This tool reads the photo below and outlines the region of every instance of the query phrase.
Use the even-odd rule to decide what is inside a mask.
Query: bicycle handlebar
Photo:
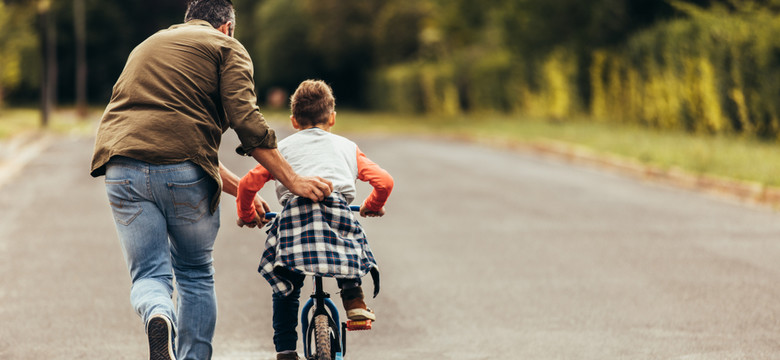
[[[277,216],[279,214],[275,212],[269,212],[265,213],[265,219],[271,219]],[[360,211],[360,206],[356,205],[350,205],[349,207],[351,211],[356,211],[356,212]]]

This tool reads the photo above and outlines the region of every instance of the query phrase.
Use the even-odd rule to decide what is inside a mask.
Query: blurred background
[[[380,127],[380,131],[433,132],[526,142],[551,139],[584,146],[662,168],[677,167],[690,171],[780,186],[780,156],[761,162],[759,170],[751,160],[758,153],[773,155],[780,130],[780,0],[295,0],[234,0],[237,13],[236,36],[253,56],[257,95],[262,110],[270,120],[286,111],[287,99],[300,81],[309,78],[325,79],[335,89],[342,129]],[[0,0],[0,139],[37,123],[50,127],[49,114],[66,114],[67,119],[85,118],[91,108],[94,121],[105,104],[131,50],[154,32],[182,22],[186,0],[139,0],[127,2],[88,0]],[[361,115],[351,118],[346,110],[354,110]]]
[[[559,161],[582,158],[600,166],[610,163],[646,178],[666,173],[674,185],[730,191],[744,200],[780,204],[780,0],[234,0],[237,18],[236,36],[251,54],[260,109],[282,136],[291,133],[286,100],[302,79],[321,78],[332,85],[337,99],[337,133],[346,132],[397,180],[386,219],[365,221],[374,251],[382,258],[383,295],[373,303],[383,318],[372,334],[349,341],[363,358],[472,360],[489,358],[566,359],[774,359],[778,353],[780,227],[776,211],[744,207]],[[141,358],[148,349],[127,301],[127,275],[116,240],[102,181],[86,179],[99,117],[132,49],[153,33],[183,21],[186,0],[0,0],[0,218],[0,322],[15,325],[0,327],[0,359]],[[215,348],[221,359],[272,358],[269,288],[256,276],[256,255],[264,236],[234,226],[234,202],[224,200],[223,223],[216,257],[221,309]],[[220,158],[240,176],[254,166],[254,160],[234,155],[237,137],[226,132]],[[562,157],[547,157],[504,149],[545,149]],[[267,185],[265,199],[276,198]]]
[[[342,107],[410,113],[431,113],[451,115],[487,111],[562,119],[579,114],[606,121],[633,122],[660,128],[712,133],[731,132],[776,139],[780,130],[780,23],[777,16],[780,2],[773,0],[478,0],[235,0],[238,27],[235,34],[254,57],[256,87],[262,105],[279,107],[278,94],[288,95],[303,78],[321,78],[331,83]],[[5,107],[38,105],[42,96],[54,106],[80,104],[105,105],[128,54],[135,46],[156,31],[181,22],[186,5],[185,0],[140,0],[123,2],[90,0],[1,0],[0,5],[0,101]]]

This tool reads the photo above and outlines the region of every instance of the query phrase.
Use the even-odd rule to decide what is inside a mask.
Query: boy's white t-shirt
[[[348,203],[352,203],[356,195],[356,180],[358,176],[357,153],[357,145],[350,140],[315,127],[308,129],[302,130],[278,142],[278,149],[296,173],[302,176],[319,176],[333,182],[333,191],[342,194],[346,199]],[[284,204],[294,195],[278,181],[276,181],[276,192],[280,203]]]

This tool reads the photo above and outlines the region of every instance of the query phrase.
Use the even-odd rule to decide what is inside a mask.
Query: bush
[[[419,78],[419,66],[414,63],[396,65],[381,69],[375,72],[372,78],[370,101],[376,109],[387,111],[391,111],[405,113],[419,113],[423,111],[424,107],[422,97],[422,90]]]
[[[620,49],[594,51],[590,72],[592,95],[589,110],[594,117],[636,122],[663,129],[683,129],[694,132],[709,133],[736,133],[775,139],[780,137],[780,108],[776,100],[780,95],[780,29],[776,16],[760,13],[730,15],[706,13],[694,17],[661,24],[634,36]]]
[[[708,10],[692,7],[685,11],[691,16],[661,23],[631,35],[624,43],[607,48],[593,49],[559,46],[544,54],[535,53],[528,56],[495,44],[482,44],[437,56],[423,62],[412,62],[386,67],[376,72],[373,79],[374,105],[386,110],[454,114],[465,111],[486,112],[515,112],[535,117],[562,119],[587,113],[596,120],[639,124],[663,130],[681,130],[705,134],[737,134],[768,139],[780,139],[780,68],[780,17],[767,10],[733,11],[716,8]]]
[[[457,62],[445,62],[409,63],[387,67],[375,72],[372,83],[372,103],[375,108],[389,111],[412,112],[423,112],[447,115],[453,115],[466,111],[489,112],[504,112],[517,111],[543,117],[563,118],[576,114],[581,108],[580,96],[577,91],[577,62],[573,53],[559,49],[539,64],[539,72],[527,71],[527,64],[520,59],[513,58],[508,52],[500,51],[468,57],[460,56]]]
[[[513,66],[510,52],[504,51],[498,51],[480,57],[468,68],[465,82],[462,88],[468,105],[468,110],[480,112],[506,112],[512,109],[513,99],[512,83],[513,79]]]

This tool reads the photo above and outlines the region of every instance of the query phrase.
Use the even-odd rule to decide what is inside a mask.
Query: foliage
[[[37,39],[33,28],[35,12],[34,6],[12,3],[6,4],[0,1],[0,106],[3,99],[3,93],[18,87],[23,80],[23,64],[29,66],[36,63],[26,62],[37,49]]]
[[[615,51],[597,53],[592,71],[594,92],[599,94],[593,100],[592,113],[599,117],[622,118],[664,129],[684,129],[690,131],[709,133],[736,133],[775,139],[780,137],[780,107],[775,100],[780,94],[780,18],[768,11],[749,10],[745,7],[736,10],[721,6],[708,10],[676,4],[691,14],[693,18],[677,20],[662,24],[637,35],[623,47]]]
[[[133,48],[147,37],[157,31],[182,21],[184,10],[184,2],[179,0],[150,0],[116,1],[85,0],[87,23],[87,61],[89,65],[89,98],[94,102],[104,103],[110,96],[113,85],[123,68],[128,55]],[[21,58],[22,65],[18,87],[7,94],[10,101],[23,104],[35,102],[39,94],[41,64],[39,39],[40,26],[36,7],[39,1],[21,0],[0,0],[8,8],[13,9],[18,14],[7,19],[0,19],[0,28],[10,27],[13,31],[0,33],[0,39],[7,37],[24,44],[24,48],[0,46],[1,51],[7,50]],[[58,75],[58,94],[60,99],[66,102],[73,101],[75,85],[75,40],[73,18],[73,0],[58,0],[50,2],[56,28]]]
[[[424,111],[436,113],[481,112],[517,112],[531,116],[561,120],[587,113],[597,120],[638,124],[658,128],[710,134],[723,133],[780,139],[780,105],[775,101],[780,94],[780,1],[716,0],[705,9],[703,1],[671,1],[669,7],[655,7],[655,15],[636,16],[637,12],[651,5],[646,2],[595,1],[584,8],[581,1],[562,7],[560,2],[485,2],[479,9],[464,0],[439,4],[428,30],[436,41],[422,41],[420,59],[378,68],[375,73],[373,102],[380,108]],[[674,8],[678,15],[658,22],[655,16],[664,16]],[[637,18],[653,25],[644,29],[631,22]],[[442,89],[458,89],[445,102]],[[454,13],[470,13],[458,21]],[[465,32],[464,27],[481,31]]]
[[[734,133],[773,139],[780,137],[780,105],[774,101],[780,94],[780,0],[500,0],[235,0],[237,11],[236,35],[253,55],[258,94],[280,87],[290,93],[303,78],[321,78],[332,84],[340,106],[450,115],[469,113],[518,113],[561,121],[585,114],[599,121],[629,123],[658,128],[703,133]],[[181,21],[185,4],[182,0],[141,0],[129,2],[86,0],[88,19],[89,88],[91,101],[105,103],[131,49],[156,31]],[[37,97],[40,63],[34,0],[0,0],[0,86],[14,101],[31,102]],[[60,98],[66,102],[73,98],[74,66],[72,0],[52,1],[56,15]]]
[[[310,23],[304,12],[302,3],[298,1],[276,0],[267,0],[256,11],[254,24],[262,36],[258,36],[252,49],[252,53],[257,74],[257,87],[266,89],[276,86],[288,88],[294,88],[300,81],[303,69],[310,69],[314,64],[314,54],[308,45],[306,39],[309,33],[308,27]]]
[[[394,113],[373,113],[340,111],[334,131],[338,133],[356,133],[375,132],[404,134],[419,133],[479,140],[495,145],[514,145],[531,144],[535,146],[567,149],[576,153],[597,154],[597,158],[611,160],[617,159],[622,164],[638,163],[646,165],[659,172],[699,174],[723,178],[744,180],[760,186],[780,187],[780,154],[775,143],[749,138],[738,138],[727,136],[701,136],[689,133],[662,131],[634,124],[623,124],[596,122],[581,118],[573,118],[563,122],[552,122],[541,119],[514,114],[464,114],[456,117],[425,114],[399,116]],[[282,113],[278,115],[279,122],[286,119]]]

